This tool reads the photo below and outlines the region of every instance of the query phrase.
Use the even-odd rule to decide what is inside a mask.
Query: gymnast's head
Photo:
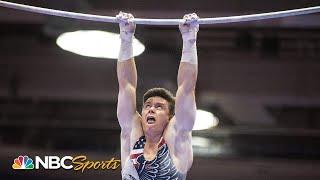
[[[172,93],[168,90],[164,88],[153,88],[151,89],[150,89],[144,94],[143,99],[142,114],[141,112],[142,118],[142,126],[145,133],[152,132],[152,133],[157,132],[162,133],[165,128],[170,120],[174,115],[175,107],[175,99]]]

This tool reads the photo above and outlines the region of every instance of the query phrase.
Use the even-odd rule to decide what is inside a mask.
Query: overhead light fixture
[[[57,45],[63,49],[83,56],[101,58],[117,59],[119,54],[120,46],[120,41],[119,34],[109,32],[94,30],[81,30],[73,32],[67,32],[62,34],[58,37],[56,41]],[[145,49],[145,46],[141,42],[134,38],[133,43],[133,55],[136,56],[140,55]]]
[[[230,148],[225,148],[223,144],[219,142],[214,140],[214,138],[210,138],[198,136],[192,136],[192,144],[194,155],[204,157],[213,157],[225,154],[228,154],[230,150]]]
[[[219,121],[217,117],[216,117],[210,112],[202,110],[197,110],[196,114],[196,118],[195,123],[193,129],[194,130],[198,130],[209,129],[209,128],[217,126]]]
[[[211,145],[210,139],[208,138],[197,136],[192,136],[192,146],[196,147],[207,148]]]

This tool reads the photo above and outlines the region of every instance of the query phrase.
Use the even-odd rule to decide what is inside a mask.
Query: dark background
[[[194,137],[202,138],[207,145],[194,147],[194,164],[188,175],[188,179],[214,179],[233,180],[262,179],[283,180],[320,179],[320,23],[319,14],[315,14],[269,20],[215,25],[202,25],[198,34],[199,73],[197,87],[197,104],[199,109],[204,109],[215,114],[220,120],[218,127],[207,130],[193,132]],[[11,166],[14,158],[21,154],[26,154],[30,157],[50,155],[64,156],[85,154],[90,160],[107,160],[113,157],[120,158],[119,126],[116,117],[116,108],[118,87],[116,76],[116,60],[82,57],[62,50],[54,43],[57,35],[66,31],[81,29],[97,29],[118,32],[118,24],[91,22],[52,17],[3,8],[1,6],[0,11],[0,179],[62,179],[120,179],[120,169],[113,171],[91,170],[84,173],[62,170],[40,170],[22,171],[12,170]],[[121,10],[130,12],[139,18],[181,18],[185,13],[196,12],[201,17],[212,17],[250,14],[300,8],[320,5],[319,0],[270,0],[266,1],[248,0],[238,0],[157,1],[151,0],[139,1],[119,0],[115,1],[85,0],[20,0],[15,2],[63,10],[104,15],[114,16]],[[136,37],[146,45],[146,51],[136,58],[138,73],[138,103],[140,107],[141,96],[146,89],[157,86],[165,87],[175,92],[176,88],[176,77],[181,53],[182,43],[178,28],[171,26],[151,26],[137,25]]]

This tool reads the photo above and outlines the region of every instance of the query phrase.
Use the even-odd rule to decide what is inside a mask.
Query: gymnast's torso
[[[156,156],[153,160],[149,161],[144,158],[143,154],[144,146],[146,141],[145,136],[141,136],[136,142],[133,149],[130,154],[130,159],[127,161],[122,173],[122,180],[134,180],[138,179],[143,180],[185,180],[186,176],[178,171],[173,163],[172,159],[169,152],[169,149],[163,138],[162,138],[160,143],[158,152]]]

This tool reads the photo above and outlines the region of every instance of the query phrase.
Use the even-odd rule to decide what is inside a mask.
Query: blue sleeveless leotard
[[[139,138],[139,139],[135,144],[133,149],[130,154],[130,159],[138,175],[140,180],[185,180],[186,176],[178,171],[174,165],[171,157],[169,152],[169,148],[162,137],[160,144],[159,142],[159,149],[157,154],[153,161],[146,161],[143,155],[143,152],[146,141],[145,136],[143,136]],[[131,179],[135,180],[137,178],[132,178],[134,177],[130,175],[126,177],[122,177],[125,179]]]

